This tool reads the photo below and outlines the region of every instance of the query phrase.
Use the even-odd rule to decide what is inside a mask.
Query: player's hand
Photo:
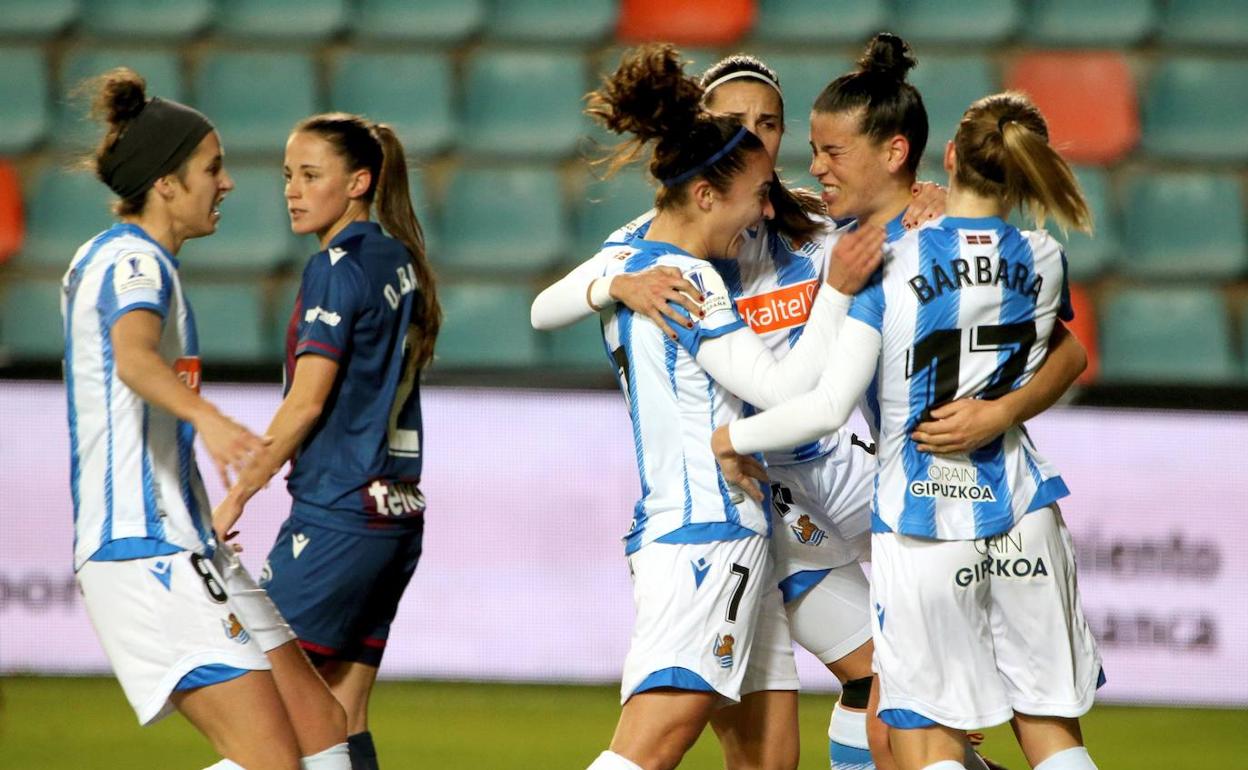
[[[196,422],[195,426],[219,473],[223,484],[228,489],[231,485],[231,473],[241,473],[259,452],[272,441],[269,437],[258,437],[246,428],[213,408],[205,411]]]
[[[852,295],[857,293],[881,264],[886,235],[883,229],[872,226],[863,226],[841,237],[834,246],[826,277],[826,283],[844,295]]]
[[[732,448],[727,425],[717,428],[712,437],[712,447],[726,482],[740,489],[758,504],[763,504],[763,493],[757,481],[767,483],[768,479],[765,468],[756,458],[746,455],[739,455]]]
[[[931,419],[918,425],[911,435],[919,451],[937,454],[967,453],[980,448],[999,436],[1011,427],[1013,422],[998,401],[966,398],[943,405],[931,411]]]
[[[916,228],[926,221],[942,216],[945,212],[948,191],[943,187],[933,182],[917,182],[911,187],[912,197],[911,203],[903,214],[902,221],[903,226],[908,229]]]
[[[703,297],[700,291],[684,277],[679,269],[668,266],[658,266],[636,273],[624,273],[616,275],[611,280],[610,295],[636,313],[645,316],[672,339],[676,339],[676,333],[670,328],[669,322],[692,328],[693,324],[689,319],[679,313],[671,303],[683,306],[694,319],[702,316],[701,304]]]

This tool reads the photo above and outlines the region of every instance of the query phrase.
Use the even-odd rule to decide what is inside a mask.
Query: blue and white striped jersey
[[[770,536],[769,513],[737,488],[727,485],[709,445],[714,428],[742,415],[743,403],[713,380],[695,361],[701,342],[744,328],[720,277],[706,260],[698,259],[672,245],[635,238],[631,244],[610,246],[604,275],[631,272],[658,265],[676,267],[704,293],[704,318],[694,320],[694,329],[673,326],[680,338],[674,342],[648,319],[618,304],[604,311],[603,338],[628,403],[641,485],[641,497],[635,506],[632,524],[625,538],[627,554],[651,542],[692,543],[733,540],[754,535]]]
[[[948,218],[890,241],[882,270],[854,299],[848,315],[881,333],[881,350],[869,418],[876,421],[879,442],[874,529],[940,539],[977,539],[1007,531],[1024,515],[1069,494],[1057,471],[1044,460],[1023,428],[1014,428],[990,444],[968,455],[937,456],[919,452],[908,434],[934,407],[965,397],[997,398],[1026,383],[1042,363],[1056,319],[1072,319],[1063,251],[1045,231],[1023,232],[997,218]]]
[[[178,262],[140,228],[130,224],[116,224],[79,248],[62,283],[62,310],[65,326],[65,365],[71,457],[71,490],[75,514],[75,570],[89,560],[126,560],[189,550],[207,555],[215,545],[210,523],[211,508],[194,458],[194,427],[162,410],[149,406],[117,377],[110,333],[114,323],[126,312],[144,308],[162,316],[159,352],[191,388],[199,389],[198,342],[193,314],[183,295],[178,275]]]
[[[797,243],[775,231],[768,221],[748,230],[736,259],[712,259],[708,261],[721,276],[741,318],[764,342],[777,360],[782,359],[798,340],[809,317],[817,291],[822,284],[830,253],[840,235],[853,228],[853,220],[839,223],[829,219],[823,222],[827,226],[809,241]],[[836,448],[841,435],[840,430],[794,448],[764,453],[767,465],[786,465],[804,462],[826,455]],[[628,244],[645,237],[654,214],[653,210],[635,219],[609,236],[603,248],[616,244]],[[754,414],[755,408],[747,403],[746,414]]]

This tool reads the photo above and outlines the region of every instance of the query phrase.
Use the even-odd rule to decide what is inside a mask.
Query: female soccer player
[[[1020,427],[970,453],[934,456],[918,452],[912,428],[932,410],[961,397],[998,398],[1021,386],[1038,368],[1058,318],[1070,319],[1063,250],[1045,231],[1021,232],[1003,220],[1015,206],[1025,205],[1041,224],[1049,213],[1062,225],[1090,231],[1090,213],[1070,169],[1050,145],[1044,118],[1023,95],[1010,93],[982,98],[967,110],[943,159],[951,180],[947,216],[936,226],[915,231],[894,242],[879,277],[855,297],[832,359],[817,389],[782,406],[716,430],[712,445],[721,459],[811,439],[842,425],[860,395],[868,395],[879,430],[879,480],[873,515],[872,593],[881,718],[890,725],[893,752],[902,768],[960,769],[964,730],[1013,720],[1028,763],[1041,770],[1085,770],[1095,767],[1083,745],[1077,717],[1089,710],[1102,673],[1096,645],[1079,606],[1071,541],[1055,502],[1068,490]]]
[[[124,67],[99,77],[93,111],[104,118],[108,129],[91,162],[98,177],[121,199],[113,208],[120,221],[79,248],[64,279],[65,365],[71,445],[71,487],[75,511],[75,567],[88,613],[140,723],[149,724],[177,708],[226,759],[214,767],[281,768],[310,767],[344,769],[348,761],[341,735],[344,719],[325,686],[305,662],[301,672],[289,631],[263,595],[213,537],[206,496],[192,447],[197,432],[224,478],[262,448],[262,441],[199,396],[200,368],[195,318],[180,285],[176,255],[186,240],[213,234],[220,217],[218,206],[234,185],[224,168],[220,138],[206,117],[182,104],[146,97],[144,79]],[[300,692],[303,701],[284,704],[284,696]],[[272,647],[273,674],[263,653]]]
[[[774,492],[777,567],[794,639],[824,662],[843,684],[843,695],[832,716],[830,750],[834,767],[869,763],[865,710],[871,682],[868,587],[856,560],[864,555],[875,466],[867,444],[845,429],[802,447],[765,455]],[[823,208],[804,202],[802,219],[778,217],[749,231],[736,261],[712,260],[745,318],[778,357],[786,355],[804,327],[810,295],[819,282],[828,255],[853,222],[840,227],[826,222],[812,234],[793,231],[793,222],[817,222],[809,212]],[[888,136],[901,135],[916,158],[889,166],[886,152],[872,154],[879,164],[875,178],[883,205],[863,209],[865,215],[883,214],[900,232],[927,219],[931,205],[910,206],[917,155],[913,133],[921,126],[925,142],[927,119],[916,91],[898,76],[880,78],[878,59],[908,59],[903,40],[883,34],[870,44],[859,70],[834,82],[828,90],[858,92],[840,104],[853,112],[887,113],[882,126]],[[619,300],[655,320],[678,313],[667,301],[693,303],[679,288],[674,268],[653,268],[633,274],[601,276],[606,249],[541,294],[534,302],[532,320],[536,328],[552,328],[588,315],[587,294],[599,305]],[[1082,350],[1071,336],[1032,385],[995,405],[961,401],[949,406],[953,418],[923,424],[926,439],[938,452],[988,440],[1013,424],[1015,410],[1035,413],[1052,404],[1082,369]],[[783,128],[784,107],[776,73],[754,57],[736,55],[715,64],[702,77],[705,107],[714,112],[738,117],[759,136],[774,161]],[[646,214],[612,235],[606,243],[625,243],[645,234],[652,214]],[[776,181],[771,197],[779,213],[784,194]],[[886,741],[873,734],[875,753],[887,753]],[[807,300],[800,313],[786,312],[795,298]],[[843,221],[852,219],[858,211],[840,212]],[[874,86],[864,92],[864,80]]]
[[[418,487],[422,469],[422,428],[418,378],[431,359],[441,319],[433,273],[425,253],[423,233],[410,203],[404,150],[390,127],[351,114],[333,113],[310,117],[297,125],[287,141],[284,166],[286,198],[293,232],[316,235],[322,249],[308,260],[287,335],[286,394],[267,431],[273,442],[258,453],[214,514],[214,527],[223,538],[238,519],[247,500],[270,480],[287,460],[294,460],[287,485],[294,502],[266,562],[266,588],[346,710],[351,757],[355,770],[379,767],[367,720],[369,698],[397,606],[420,557],[425,501]],[[379,223],[369,218],[375,200]]]

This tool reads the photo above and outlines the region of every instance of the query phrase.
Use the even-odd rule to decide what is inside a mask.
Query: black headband
[[[106,185],[124,200],[145,192],[159,178],[177,169],[214,127],[206,117],[197,111],[180,103],[152,98],[124,130],[119,138],[100,160],[98,173]]]

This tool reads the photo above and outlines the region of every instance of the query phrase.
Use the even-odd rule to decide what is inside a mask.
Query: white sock
[[[611,751],[608,750],[601,753],[591,765],[586,770],[643,770],[640,766],[625,758]]]
[[[965,770],[965,766],[955,760],[944,760],[926,766],[921,770]]]
[[[846,708],[838,701],[833,710],[828,728],[830,766],[832,770],[873,770],[874,765],[870,752],[867,736],[867,713],[863,711]]]
[[[1086,747],[1078,746],[1055,753],[1035,767],[1035,770],[1098,770]]]
[[[351,764],[348,743],[343,742],[315,754],[301,758],[300,763],[301,770],[351,770]]]
[[[246,769],[230,760],[226,759],[222,759],[222,760],[207,768],[204,770],[244,770]]]

